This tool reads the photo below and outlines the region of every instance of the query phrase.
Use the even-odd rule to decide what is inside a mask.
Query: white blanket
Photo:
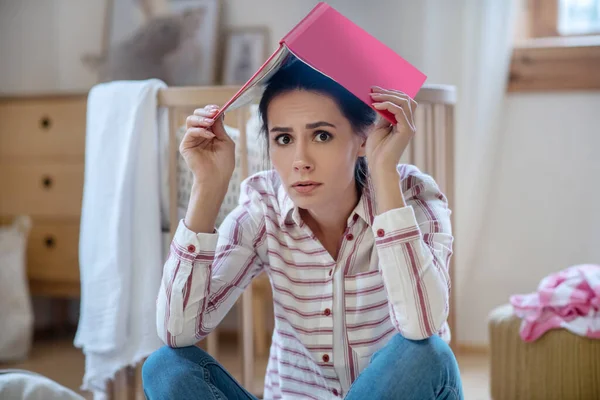
[[[161,81],[152,79],[145,81],[120,81],[96,85],[88,96],[85,172],[79,250],[81,281],[81,302],[79,326],[75,339],[75,346],[82,348],[86,357],[86,368],[82,389],[94,391],[96,399],[103,398],[107,381],[122,367],[135,364],[162,345],[155,328],[156,298],[160,283],[164,258],[161,229],[159,126],[164,126],[167,116],[157,109],[157,89],[167,86]]]

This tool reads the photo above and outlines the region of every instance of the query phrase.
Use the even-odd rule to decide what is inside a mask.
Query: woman
[[[234,168],[234,144],[224,131],[222,119],[214,120],[216,105],[197,110],[187,120],[187,131],[179,149],[195,178],[187,214],[177,229],[165,267],[157,305],[158,333],[167,345],[150,356],[143,366],[143,382],[147,398],[254,399],[212,357],[194,345],[216,327],[254,277],[265,270],[273,287],[275,325],[266,376],[264,398],[357,399],[460,399],[462,392],[457,363],[447,343],[449,336],[446,321],[448,311],[449,281],[447,270],[452,244],[448,204],[433,179],[411,165],[397,165],[415,131],[412,117],[417,103],[401,93],[374,87],[372,94],[374,109],[390,111],[396,118],[396,125],[377,118],[375,111],[333,81],[300,62],[292,62],[271,77],[258,107],[274,170],[253,175],[242,184],[239,206],[228,216],[217,231],[213,226]]]

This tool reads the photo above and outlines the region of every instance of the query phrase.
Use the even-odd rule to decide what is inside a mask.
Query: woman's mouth
[[[322,185],[320,183],[312,182],[308,182],[304,183],[297,183],[292,186],[292,188],[301,194],[305,194],[310,193],[317,189],[317,188]]]

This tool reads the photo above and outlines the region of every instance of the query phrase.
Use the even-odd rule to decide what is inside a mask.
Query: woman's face
[[[347,202],[346,196],[355,194],[354,168],[358,157],[364,155],[364,139],[357,135],[333,99],[320,93],[301,90],[295,90],[278,95],[272,99],[267,109],[269,142],[271,162],[278,173],[290,197],[296,206],[304,209],[316,211],[330,209],[333,205]]]

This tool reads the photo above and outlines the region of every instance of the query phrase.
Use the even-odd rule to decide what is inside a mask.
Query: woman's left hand
[[[395,116],[396,124],[392,124],[381,116],[380,119],[368,135],[366,143],[366,155],[369,167],[371,172],[391,170],[396,171],[396,167],[399,162],[402,155],[416,131],[414,120],[415,111],[417,107],[417,103],[407,95],[399,91],[383,89],[379,87],[374,87],[370,97],[373,99],[373,107],[378,110],[386,110],[390,112]]]

